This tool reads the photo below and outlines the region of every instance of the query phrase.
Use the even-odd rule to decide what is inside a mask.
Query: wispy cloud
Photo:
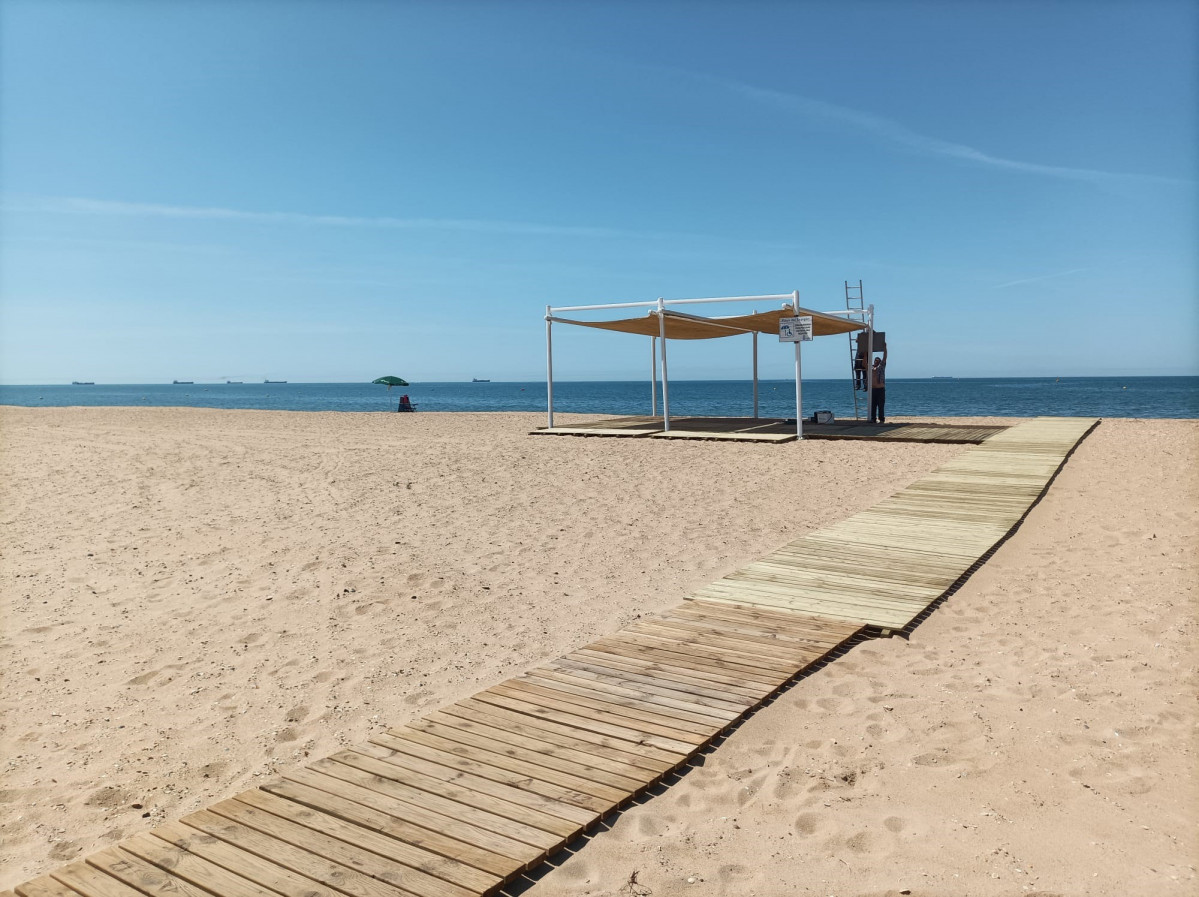
[[[553,225],[497,220],[424,218],[405,218],[385,216],[347,216],[278,211],[255,211],[227,208],[103,200],[73,197],[36,197],[20,199],[5,199],[2,206],[5,211],[90,215],[117,215],[126,216],[334,227],[464,231],[485,233],[543,236],[620,237],[643,237],[652,235],[609,228],[563,225]]]
[[[974,164],[1029,174],[1096,183],[1133,182],[1195,186],[1192,180],[1150,175],[1041,164],[996,156],[974,147],[919,133],[896,121],[876,114],[796,94],[755,86],[734,80],[675,69],[676,73],[712,84],[760,104],[786,110],[807,118],[827,121],[868,134],[881,140],[922,154],[950,158]]]
[[[1086,271],[1086,268],[1076,268],[1049,274],[1014,280],[1009,282],[998,284],[993,287],[996,289],[1001,289],[1026,284],[1064,277]]]
[[[0,212],[31,213],[89,216],[116,216],[221,222],[240,222],[291,226],[405,230],[414,231],[451,231],[508,236],[560,237],[568,238],[632,240],[658,247],[656,251],[690,257],[698,253],[710,259],[715,247],[735,247],[740,260],[746,251],[795,252],[798,246],[792,241],[760,239],[749,236],[681,231],[548,224],[503,220],[378,216],[353,216],[284,211],[262,211],[231,208],[107,200],[77,197],[27,196],[0,196]]]

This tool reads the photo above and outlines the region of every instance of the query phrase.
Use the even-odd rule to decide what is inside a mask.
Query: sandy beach
[[[0,408],[3,802],[0,888],[10,886],[232,794],[520,672],[684,599],[690,591],[808,531],[869,507],[962,451],[959,445],[814,441],[781,445],[527,436],[544,418],[530,414],[370,414],[154,409],[34,409]],[[537,880],[527,895],[823,894],[1195,894],[1199,844],[1196,584],[1199,580],[1199,422],[1107,420],[1084,441],[1019,531],[909,638],[872,639],[782,693],[669,786],[622,813]]]

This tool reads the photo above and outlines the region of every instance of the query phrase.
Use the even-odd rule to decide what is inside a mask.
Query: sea
[[[410,386],[392,388],[366,383],[198,383],[190,384],[0,385],[0,404],[37,407],[105,406],[152,407],[190,407],[300,411],[395,412],[400,394],[407,394],[419,412],[545,412],[547,395],[545,382],[414,382]],[[886,407],[887,416],[924,416],[947,417],[1052,415],[1142,418],[1199,418],[1199,376],[1180,377],[945,378],[888,380]],[[618,415],[642,415],[650,412],[651,391],[648,381],[554,381],[554,411]],[[754,410],[751,381],[681,380],[669,383],[671,416],[750,416]],[[847,379],[803,381],[803,408],[805,416],[817,410],[829,410],[838,418],[854,418],[854,394]],[[759,381],[759,416],[795,418],[794,382],[790,380]],[[860,411],[865,412],[864,400],[859,393]]]

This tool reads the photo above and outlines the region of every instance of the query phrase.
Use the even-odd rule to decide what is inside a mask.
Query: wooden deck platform
[[[899,628],[912,620],[977,564],[1026,514],[1094,420],[1040,419],[993,436],[877,506],[794,542],[702,590],[674,610],[643,620],[536,669],[256,788],[15,887],[17,897],[467,897],[495,891],[676,769],[790,680],[836,653],[868,627]]]
[[[703,439],[762,442],[790,442],[796,439],[794,419],[772,418],[672,417],[670,432],[665,431],[662,417],[628,416],[574,425],[532,430],[530,435],[553,435]],[[988,426],[903,422],[884,424],[870,424],[864,421],[840,421],[828,424],[804,423],[804,439],[881,439],[895,441],[954,443],[978,443],[1008,428],[1001,426]]]

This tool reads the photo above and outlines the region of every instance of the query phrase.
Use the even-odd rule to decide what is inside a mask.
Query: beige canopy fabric
[[[689,340],[719,338],[753,332],[778,335],[780,318],[795,315],[794,311],[788,308],[744,315],[707,318],[665,310],[665,336],[669,339],[682,339]],[[555,318],[564,323],[648,336],[661,336],[658,313],[655,309],[642,317],[603,321],[584,321]],[[865,328],[865,324],[801,308],[798,314],[813,317],[813,336],[821,336],[846,333]]]

